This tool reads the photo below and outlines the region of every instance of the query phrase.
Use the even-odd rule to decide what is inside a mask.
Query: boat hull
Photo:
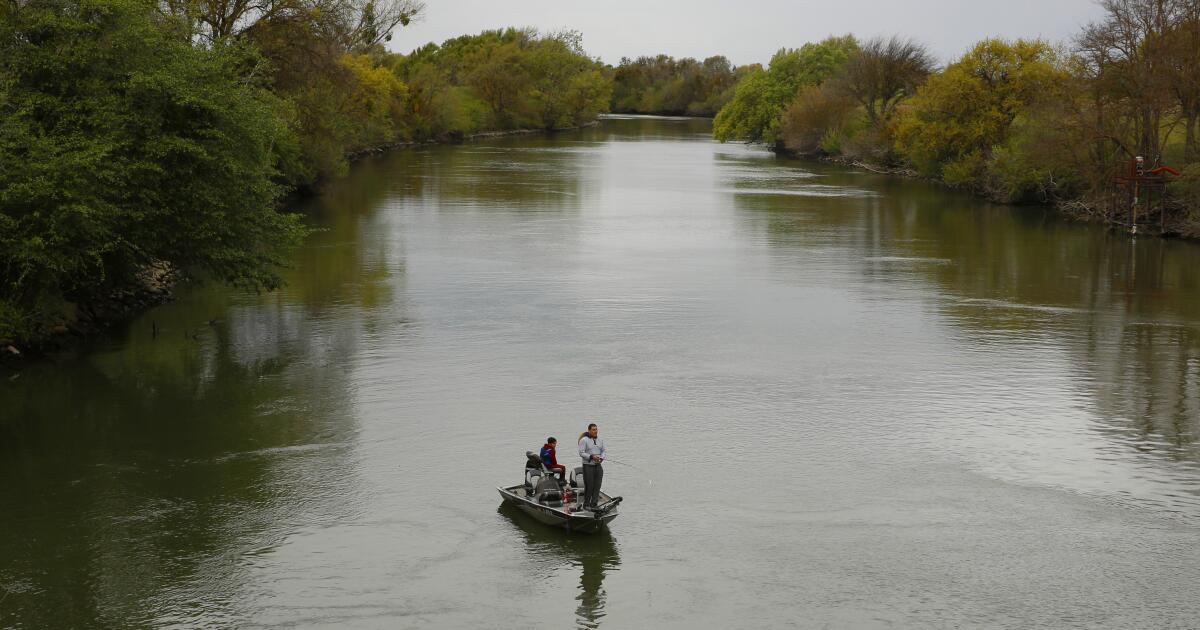
[[[580,532],[597,532],[618,516],[618,511],[616,507],[598,517],[587,511],[573,511],[567,506],[558,508],[542,505],[525,496],[525,486],[514,486],[507,488],[496,488],[505,502],[511,503],[536,520],[544,524]],[[600,496],[601,505],[610,501],[612,498],[601,491]]]

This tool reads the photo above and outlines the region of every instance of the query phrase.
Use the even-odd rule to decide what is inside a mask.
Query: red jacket
[[[543,463],[549,466],[557,466],[555,447],[546,442],[541,449],[540,454]]]

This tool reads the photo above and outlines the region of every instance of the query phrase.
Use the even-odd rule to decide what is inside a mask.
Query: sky
[[[734,64],[766,63],[779,47],[794,47],[835,34],[853,33],[861,37],[900,34],[921,40],[943,62],[954,59],[983,37],[1040,37],[1056,42],[1072,37],[1085,24],[1100,16],[1095,0],[602,0],[428,0],[424,18],[395,32],[389,49],[404,53],[431,41],[438,43],[459,35],[508,26],[532,26],[544,31],[571,29],[581,31],[587,52],[615,65],[623,56],[666,54],[702,58],[716,54],[725,54]]]

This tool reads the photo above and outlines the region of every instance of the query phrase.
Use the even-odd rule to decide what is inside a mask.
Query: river
[[[1195,627],[1200,609],[1200,245],[1138,238],[1061,220],[1045,209],[998,206],[927,184],[776,157],[760,149],[714,143],[706,120],[615,117],[578,132],[409,149],[364,160],[302,209],[321,231],[299,252],[286,289],[258,296],[210,285],[181,287],[179,297],[74,353],[34,363],[0,382],[0,627],[734,628],[739,627]],[[606,465],[605,491],[625,496],[621,516],[601,535],[566,535],[502,508],[495,487],[521,482],[524,454],[554,434],[567,463],[580,430],[597,421],[613,458],[640,467]]]

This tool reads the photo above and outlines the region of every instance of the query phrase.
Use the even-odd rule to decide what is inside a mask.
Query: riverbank
[[[40,333],[30,338],[0,338],[0,366],[12,366],[78,345],[113,327],[128,321],[152,308],[173,300],[173,288],[182,278],[182,274],[163,263],[147,266],[133,281],[115,289],[102,299],[86,305],[70,305],[61,319],[46,322],[38,327]],[[357,150],[347,154],[346,159],[351,163],[364,158],[404,149],[428,146],[461,144],[507,137],[538,135],[552,135],[598,125],[599,120],[581,125],[552,129],[520,129],[487,131],[464,135],[451,134],[432,140],[391,143]],[[304,198],[320,194],[322,186],[340,178],[335,178],[314,186],[296,190],[283,199],[282,205],[286,207]]]
[[[1104,209],[1102,203],[1084,198],[1050,200],[1040,203],[1019,203],[995,198],[965,187],[950,185],[940,179],[922,175],[910,167],[893,167],[871,164],[855,158],[824,154],[801,153],[771,146],[770,150],[778,156],[792,159],[816,161],[822,163],[857,169],[872,173],[922,181],[940,186],[950,190],[963,190],[983,199],[1015,206],[1043,206],[1052,209],[1067,219],[1085,223],[1104,224],[1110,229],[1135,235],[1185,239],[1189,241],[1200,241],[1200,225],[1192,224],[1179,217],[1173,217],[1160,223],[1151,222],[1139,223],[1136,233],[1128,223],[1116,220],[1110,212]]]
[[[684,113],[656,112],[616,111],[612,111],[601,115],[601,118],[608,117],[639,117],[669,119],[686,119],[713,120],[714,115],[696,115]]]
[[[549,136],[559,133],[577,130],[594,126],[598,124],[598,120],[580,125],[549,129],[537,129],[525,128],[519,129],[486,131],[469,134],[448,134],[436,139],[397,142],[374,146],[353,151],[347,154],[346,159],[351,162],[373,155],[377,155],[400,149],[451,144],[460,144],[468,142],[508,137],[540,134]]]
[[[79,344],[116,325],[123,323],[149,309],[173,300],[173,289],[182,277],[180,273],[165,263],[154,263],[146,267],[134,276],[134,280],[112,290],[102,298],[86,304],[68,304],[61,318],[45,322],[38,327],[39,334],[27,339],[0,339],[0,366],[13,365]]]

